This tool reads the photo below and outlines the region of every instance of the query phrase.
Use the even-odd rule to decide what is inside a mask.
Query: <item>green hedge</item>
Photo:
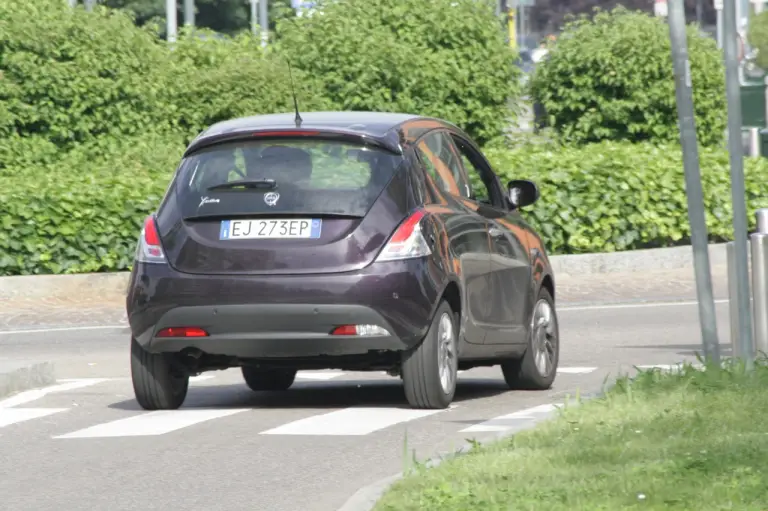
[[[15,176],[5,178],[0,197],[4,211],[0,233],[0,275],[71,273],[126,270],[131,266],[142,219],[158,205],[185,145],[180,137],[150,134],[126,139],[111,147],[92,144],[73,151],[53,164],[21,168]],[[544,237],[547,248],[552,254],[602,252],[686,244],[689,234],[680,147],[606,142],[578,148],[565,148],[549,145],[525,146],[514,149],[487,149],[487,154],[504,180],[529,177],[538,183],[543,194],[538,204],[525,214]],[[727,153],[704,148],[700,156],[711,240],[720,241],[731,239],[732,232],[728,162]],[[768,162],[749,158],[746,162],[747,195],[750,210],[768,206]]]
[[[605,140],[652,141],[659,143],[676,143],[679,138],[674,77],[668,24],[665,19],[619,7],[611,11],[600,12],[591,19],[583,18],[569,23],[551,49],[547,59],[537,66],[530,83],[533,97],[543,105],[548,115],[548,122],[564,139],[577,143],[591,143]],[[727,119],[723,59],[714,39],[699,32],[695,25],[689,25],[687,33],[698,139],[702,145],[718,145],[723,141]]]
[[[488,149],[489,158],[505,178],[525,178],[535,180],[540,186],[542,197],[527,215],[543,236],[548,250],[556,254],[569,254],[618,251],[675,246],[690,243],[690,233],[681,148],[677,145],[634,144],[626,142],[604,142],[577,147],[560,147],[552,145],[520,147],[516,150]],[[700,162],[710,242],[730,241],[733,236],[730,180],[728,153],[722,149],[700,148]],[[745,159],[746,198],[749,212],[768,205],[768,159]],[[755,218],[749,217],[751,227]]]

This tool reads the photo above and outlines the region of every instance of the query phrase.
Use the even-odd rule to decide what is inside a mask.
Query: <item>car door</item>
[[[491,274],[489,294],[492,298],[488,315],[489,323],[485,340],[485,344],[516,344],[526,342],[527,337],[532,271],[528,243],[528,226],[517,211],[510,211],[504,192],[499,186],[499,181],[486,159],[471,142],[457,134],[451,134],[469,182],[470,198],[478,204],[478,212],[484,216],[488,222],[491,245]]]
[[[428,208],[438,221],[442,223],[448,239],[444,245],[448,247],[452,254],[445,254],[444,260],[452,260],[456,266],[452,270],[460,279],[463,292],[465,313],[462,329],[465,340],[472,344],[484,344],[487,331],[488,318],[487,289],[491,282],[490,243],[487,220],[477,212],[475,205],[464,203],[462,190],[466,193],[468,188],[458,156],[453,148],[450,136],[443,130],[435,130],[426,134],[415,144],[416,154],[425,172],[427,189],[435,191],[433,203]]]

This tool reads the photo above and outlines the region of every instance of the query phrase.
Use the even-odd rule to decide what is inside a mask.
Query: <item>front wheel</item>
[[[540,289],[531,317],[528,347],[522,359],[506,361],[501,364],[502,371],[506,382],[511,389],[532,390],[545,390],[550,389],[556,376],[559,359],[559,327],[553,298],[546,288]]]
[[[178,409],[183,403],[187,395],[189,383],[189,375],[182,372],[173,366],[171,353],[151,353],[141,347],[137,341],[131,338],[131,372],[134,391],[136,399],[140,406],[147,410],[171,410]]]
[[[438,308],[425,338],[417,348],[404,354],[401,372],[406,398],[411,406],[418,409],[445,409],[452,403],[455,394],[458,364],[458,330],[454,312],[446,301],[442,301]]]

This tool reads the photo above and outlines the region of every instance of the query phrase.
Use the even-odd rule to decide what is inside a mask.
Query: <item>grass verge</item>
[[[750,374],[734,363],[704,371],[684,365],[679,372],[643,371],[632,380],[623,378],[603,397],[562,409],[558,417],[512,438],[474,449],[471,453],[445,462],[432,469],[417,468],[393,486],[375,506],[375,511],[407,511],[588,510],[720,510],[763,511],[768,509],[768,364],[760,360]]]

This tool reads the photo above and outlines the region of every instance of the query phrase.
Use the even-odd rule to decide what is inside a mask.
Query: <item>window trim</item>
[[[456,150],[462,153],[462,145],[467,152],[474,156],[479,163],[478,165],[481,178],[489,178],[490,185],[483,179],[484,183],[488,186],[496,197],[491,197],[492,203],[490,205],[472,198],[467,199],[473,202],[486,207],[490,207],[499,211],[508,212],[509,208],[503,189],[500,186],[500,179],[488,161],[479,149],[463,134],[452,131],[450,134]],[[464,167],[463,159],[460,156],[460,162],[467,182],[471,186],[471,180],[469,180],[467,171]],[[473,158],[467,156],[471,163]]]

